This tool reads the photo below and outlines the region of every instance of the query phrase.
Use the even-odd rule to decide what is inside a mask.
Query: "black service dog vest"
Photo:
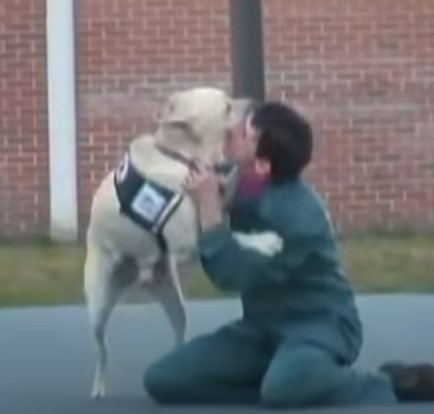
[[[165,249],[166,245],[162,232],[165,225],[179,206],[183,199],[183,195],[160,184],[155,181],[143,176],[134,166],[131,161],[129,153],[126,153],[123,160],[115,172],[114,183],[117,195],[120,205],[120,212],[126,216],[143,229],[154,234],[157,238],[162,248]]]

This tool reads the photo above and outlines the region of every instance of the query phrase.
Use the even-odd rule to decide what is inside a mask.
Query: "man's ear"
[[[256,173],[256,174],[264,178],[268,178],[271,174],[271,165],[269,161],[265,159],[261,158],[256,158],[255,162],[254,163],[254,169]]]

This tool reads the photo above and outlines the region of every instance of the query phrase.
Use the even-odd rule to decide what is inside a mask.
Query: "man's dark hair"
[[[297,178],[308,164],[311,160],[313,147],[313,136],[312,129],[308,121],[293,109],[279,102],[265,102],[258,106],[253,113],[252,120],[252,126],[258,130],[259,135],[256,152],[258,157],[268,160],[271,165],[271,180],[276,183]]]

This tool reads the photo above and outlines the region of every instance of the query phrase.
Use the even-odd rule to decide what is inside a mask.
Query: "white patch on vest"
[[[279,253],[283,248],[283,242],[282,238],[275,233],[266,231],[267,232],[251,233],[247,234],[243,233],[234,233],[234,236],[237,241],[243,248],[250,249],[257,251],[257,252],[266,256],[273,256]]]
[[[132,209],[138,214],[145,219],[153,223],[155,222],[159,215],[166,206],[167,200],[160,194],[151,186],[146,182],[139,191],[133,200],[131,204]]]

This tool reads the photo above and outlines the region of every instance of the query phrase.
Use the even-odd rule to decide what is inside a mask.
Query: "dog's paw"
[[[91,398],[94,400],[101,400],[106,397],[106,387],[103,381],[97,380],[96,380],[93,385],[92,391],[91,394]]]
[[[278,253],[282,250],[283,246],[283,240],[276,233],[272,232],[265,232],[261,233],[254,233],[250,234],[236,233],[234,235],[240,245],[245,248],[249,248],[255,250],[260,253],[267,256],[272,256]]]

